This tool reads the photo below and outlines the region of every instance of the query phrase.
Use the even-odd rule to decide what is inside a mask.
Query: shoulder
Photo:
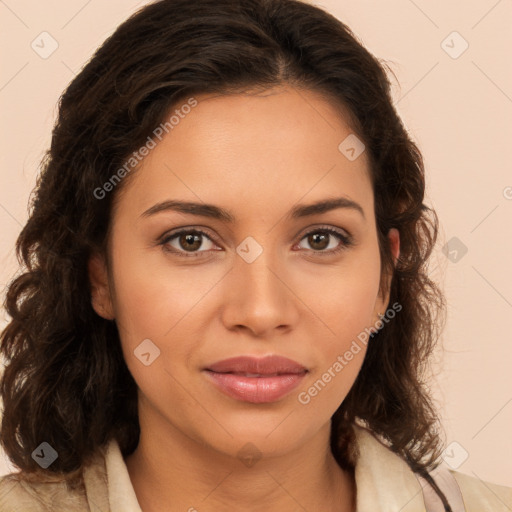
[[[460,472],[449,470],[450,474],[454,477],[460,489],[467,512],[479,512],[485,510],[496,512],[510,512],[512,509],[512,487],[499,485],[481,480],[480,478],[471,476]]]
[[[29,474],[18,472],[0,476],[0,512],[89,512],[93,510],[97,512],[109,510],[106,489],[106,477],[103,451],[99,451],[87,465],[76,473],[76,478],[72,481],[67,481],[57,476],[48,475],[37,478]]]
[[[73,489],[69,488],[65,481],[51,481],[40,482],[28,480],[19,473],[12,473],[0,477],[0,512],[33,512],[68,511],[72,510],[81,511],[89,511],[83,485]]]
[[[387,445],[382,439],[369,429],[356,424],[356,436],[359,454],[355,468],[356,474],[356,485],[361,492],[358,503],[358,510],[368,510],[377,509],[380,503],[392,500],[397,503],[397,509],[406,511],[429,510],[443,510],[443,506],[439,497],[430,484],[421,476],[413,472],[406,462]],[[512,512],[512,488],[487,482],[475,476],[471,476],[451,469],[444,464],[429,473],[434,481],[442,491],[454,511],[477,512]]]

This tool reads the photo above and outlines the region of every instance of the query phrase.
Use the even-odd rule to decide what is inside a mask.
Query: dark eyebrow
[[[345,197],[340,197],[321,201],[308,205],[299,205],[291,209],[290,215],[292,219],[296,219],[317,214],[322,214],[338,208],[342,208],[351,209],[357,211],[365,218],[365,214],[363,208],[357,202]]]
[[[168,200],[156,204],[142,213],[140,217],[148,217],[156,214],[160,212],[170,210],[193,215],[207,217],[223,221],[229,223],[234,223],[236,220],[235,216],[227,210],[211,204],[172,200]],[[322,214],[335,209],[342,208],[352,209],[359,212],[365,219],[365,214],[363,209],[359,204],[348,198],[344,197],[339,197],[320,201],[307,205],[300,205],[293,207],[288,215],[288,218],[297,219],[318,214]]]

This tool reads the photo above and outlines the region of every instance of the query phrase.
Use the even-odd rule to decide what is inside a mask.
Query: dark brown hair
[[[368,52],[344,23],[315,6],[293,0],[163,0],[147,5],[117,28],[61,95],[58,116],[31,202],[30,216],[16,243],[17,257],[25,270],[10,283],[4,304],[11,319],[2,334],[0,349],[6,364],[0,383],[3,412],[0,441],[10,460],[26,474],[53,473],[65,476],[75,475],[101,445],[116,437],[124,456],[133,452],[138,443],[137,386],[124,361],[116,323],[100,318],[93,309],[86,263],[95,250],[107,255],[110,223],[114,201],[135,171],[123,178],[114,190],[99,199],[94,191],[109,181],[180,101],[201,93],[231,94],[251,90],[264,90],[281,85],[319,92],[346,114],[346,121],[366,146],[375,201],[375,212],[383,277],[392,273],[390,303],[400,303],[402,310],[370,339],[363,366],[350,392],[332,418],[331,450],[342,467],[353,468],[354,422],[358,417],[419,473],[438,467],[441,445],[436,412],[425,385],[427,364],[438,337],[445,298],[428,276],[426,265],[437,238],[438,222],[435,212],[424,204],[424,166],[420,150],[409,137],[393,105],[385,65]],[[45,440],[60,456],[43,472],[30,455]],[[393,265],[387,234],[390,228],[399,229],[401,246],[397,266]]]

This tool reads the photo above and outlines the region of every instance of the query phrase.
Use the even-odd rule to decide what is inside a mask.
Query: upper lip
[[[308,371],[305,367],[295,361],[285,357],[276,355],[270,355],[265,357],[245,356],[235,357],[213,363],[204,369],[220,373],[246,373],[263,375],[282,374],[298,374]]]

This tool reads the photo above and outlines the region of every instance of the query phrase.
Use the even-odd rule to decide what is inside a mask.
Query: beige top
[[[72,491],[68,491],[64,483],[35,483],[18,482],[15,477],[18,473],[11,473],[0,478],[0,512],[141,512],[128,472],[117,441],[112,440],[98,454],[94,462],[84,468],[82,488]],[[415,475],[404,461],[363,427],[356,425],[356,440],[360,453],[356,463],[355,472],[357,495],[357,512],[444,512],[444,506],[427,484]],[[443,466],[431,474],[444,492],[454,512],[512,512],[512,488],[488,483]]]

